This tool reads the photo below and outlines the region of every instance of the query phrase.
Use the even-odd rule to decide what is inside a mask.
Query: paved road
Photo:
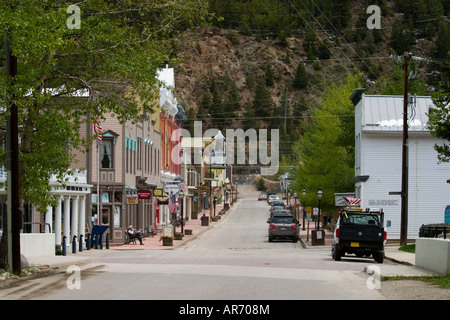
[[[4,290],[0,295],[1,299],[84,299],[91,300],[102,299],[106,300],[119,299],[126,300],[147,299],[170,300],[287,300],[360,299],[386,299],[379,290],[369,288],[367,280],[369,276],[363,272],[365,266],[374,265],[372,260],[361,260],[336,263],[331,259],[329,248],[303,249],[300,242],[282,241],[268,242],[267,231],[268,205],[264,202],[257,202],[254,196],[242,200],[236,208],[225,216],[222,222],[215,225],[187,244],[173,250],[106,250],[103,255],[91,259],[92,263],[69,275],[63,272],[36,280],[29,280],[19,288]],[[68,289],[79,284],[81,289]]]

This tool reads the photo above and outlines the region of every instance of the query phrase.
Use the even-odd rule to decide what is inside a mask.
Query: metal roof
[[[363,131],[393,131],[395,132],[403,130],[403,96],[363,95],[362,126]],[[427,127],[428,121],[428,114],[434,105],[430,96],[410,96],[408,107],[408,123],[410,132],[430,132]]]

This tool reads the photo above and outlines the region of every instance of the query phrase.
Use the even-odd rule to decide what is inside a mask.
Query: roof
[[[359,99],[352,99],[356,96],[352,94],[351,98],[356,105],[363,102],[361,120],[362,130],[372,132],[399,132],[403,131],[403,116],[404,100],[403,96],[387,95],[366,95],[362,93]],[[434,106],[431,96],[416,96],[412,95],[409,100],[408,109],[409,132],[430,132],[427,126],[428,122],[428,114]],[[360,89],[354,91],[360,93]]]

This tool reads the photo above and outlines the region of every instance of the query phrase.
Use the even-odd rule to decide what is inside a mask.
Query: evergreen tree
[[[303,62],[300,62],[297,67],[296,70],[295,77],[293,83],[293,87],[299,89],[303,89],[307,87],[309,82],[308,77],[305,66],[304,66]]]
[[[269,92],[267,89],[264,79],[259,79],[256,86],[255,93],[255,97],[253,101],[253,106],[255,113],[258,117],[265,118],[271,117],[273,114],[273,108],[271,102],[271,97]]]

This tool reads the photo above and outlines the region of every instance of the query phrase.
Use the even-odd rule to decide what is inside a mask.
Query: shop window
[[[104,169],[109,169],[113,168],[113,141],[108,139],[104,139],[101,144],[101,168]]]

